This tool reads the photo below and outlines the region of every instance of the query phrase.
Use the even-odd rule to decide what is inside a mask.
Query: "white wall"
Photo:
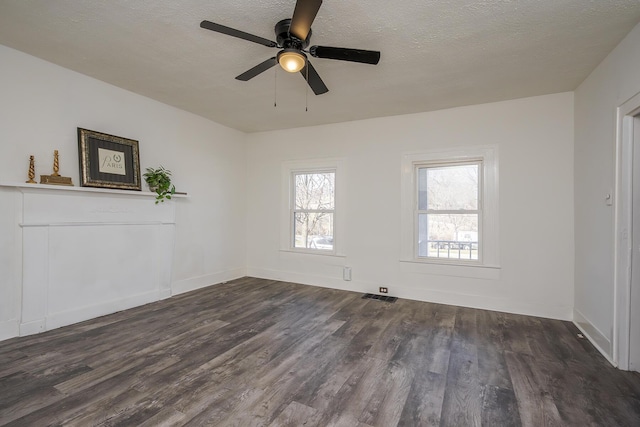
[[[614,315],[614,208],[605,204],[605,195],[615,190],[616,108],[640,91],[640,26],[638,24],[575,91],[575,242],[576,254],[575,277],[575,318],[608,356],[612,357],[612,347]]]
[[[172,171],[177,190],[189,192],[189,198],[176,200],[177,218],[172,290],[176,293],[245,275],[245,175],[245,134],[202,118],[68,70],[0,45],[0,158],[0,182],[24,182],[27,178],[28,156],[36,155],[36,175],[51,173],[53,149],[60,151],[60,174],[72,177],[74,185],[79,185],[79,173],[76,128],[80,127],[139,140],[141,168],[163,165]],[[12,190],[2,189],[0,193],[0,339],[15,335],[20,312],[21,242],[19,229],[16,225],[17,199]]]
[[[426,113],[248,135],[247,185],[248,271],[250,275],[373,293],[381,285],[389,287],[393,296],[565,319],[572,319],[574,270],[573,191],[573,93],[558,94]],[[400,262],[400,168],[402,152],[481,145],[497,145],[499,150],[500,246],[500,270],[496,277],[481,279],[438,274],[429,274]],[[281,168],[284,161],[324,158],[344,158],[347,170],[346,199],[346,258],[289,253],[279,250],[279,221],[281,209]],[[345,265],[353,268],[353,282],[342,281],[342,269]]]
[[[566,319],[572,317],[574,270],[573,190],[573,93],[565,93],[419,114],[248,135],[54,65],[0,45],[0,183],[25,181],[29,154],[36,155],[37,174],[50,173],[52,150],[60,150],[61,172],[78,183],[76,126],[140,140],[141,168],[162,164],[173,171],[178,190],[187,191],[191,197],[177,201],[177,221],[172,290],[180,292],[248,274],[358,291],[375,291],[380,284],[388,287],[394,296]],[[400,263],[400,163],[404,152],[454,147],[498,145],[500,166],[500,270],[495,277],[481,279],[428,273]],[[281,198],[280,184],[282,162],[327,157],[346,159],[346,258],[294,254],[279,251]],[[20,232],[16,224],[16,198],[8,189],[0,192],[0,339],[11,336],[20,314]],[[342,266],[353,267],[353,282],[342,281]]]

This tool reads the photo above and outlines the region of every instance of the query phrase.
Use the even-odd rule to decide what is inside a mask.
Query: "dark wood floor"
[[[0,424],[26,426],[63,425],[89,426],[94,425],[335,426],[545,426],[640,426],[640,375],[614,370],[586,340],[577,338],[578,331],[572,323],[405,300],[393,304],[361,299],[361,294],[286,283],[247,278],[34,336],[13,339],[0,343]]]

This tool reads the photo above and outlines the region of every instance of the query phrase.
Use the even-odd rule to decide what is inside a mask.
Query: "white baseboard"
[[[20,330],[19,325],[19,321],[16,319],[9,320],[0,322],[0,341],[15,337],[19,335]]]
[[[183,293],[246,276],[246,270],[241,268],[226,271],[190,279],[174,282],[171,290],[156,290],[142,293],[116,300],[109,301],[94,305],[56,313],[49,314],[46,319],[41,319],[26,323],[20,323],[16,320],[0,322],[0,341],[14,337],[31,335],[109,314],[154,302],[163,299],[169,298],[173,295]]]
[[[569,321],[572,319],[572,307],[560,305],[531,303],[500,296],[489,296],[441,291],[443,290],[421,289],[412,288],[403,291],[397,296],[404,298],[435,303],[451,305],[514,314],[546,318],[558,320]]]
[[[210,286],[216,284],[237,279],[246,276],[246,268],[235,268],[237,269],[228,270],[198,277],[181,280],[172,283],[171,288],[171,295],[176,295],[188,292]]]
[[[39,319],[41,320],[37,320],[25,323],[19,323],[19,336],[26,336],[35,334],[40,333],[46,331],[46,324],[44,319]]]
[[[613,352],[612,342],[594,325],[578,310],[574,308],[573,313],[573,322],[576,326],[594,346],[614,367],[617,366],[612,356]]]
[[[302,284],[328,288],[367,293],[374,293],[372,286],[360,281],[343,281],[345,280],[329,277],[312,275],[294,272],[289,272],[274,270],[249,268],[246,275],[250,277]],[[375,292],[378,292],[376,287]]]
[[[108,301],[93,305],[82,307],[67,311],[48,314],[46,321],[46,329],[49,330],[76,323],[124,310],[157,301],[159,298],[159,291],[155,290],[134,295],[128,296],[124,298]]]
[[[515,301],[505,298],[487,297],[476,295],[471,295],[427,289],[401,288],[391,283],[387,284],[391,291],[389,295],[401,298],[427,302],[518,314],[570,321],[572,317],[572,306],[556,306],[549,304],[532,304]],[[276,280],[364,293],[378,293],[379,283],[375,283],[363,281],[345,281],[339,278],[311,275],[301,273],[263,269],[249,268],[246,276]]]

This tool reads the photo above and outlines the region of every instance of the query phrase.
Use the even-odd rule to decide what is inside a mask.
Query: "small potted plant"
[[[172,195],[175,194],[175,187],[171,182],[171,172],[162,166],[155,169],[150,167],[146,169],[146,173],[143,174],[145,180],[149,186],[150,190],[157,194],[155,203],[164,202],[165,199],[170,200]]]

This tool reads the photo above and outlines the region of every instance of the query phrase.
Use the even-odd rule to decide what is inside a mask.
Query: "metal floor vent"
[[[363,295],[362,299],[370,299],[382,301],[390,303],[395,303],[398,298],[396,297],[366,293],[368,294]]]

